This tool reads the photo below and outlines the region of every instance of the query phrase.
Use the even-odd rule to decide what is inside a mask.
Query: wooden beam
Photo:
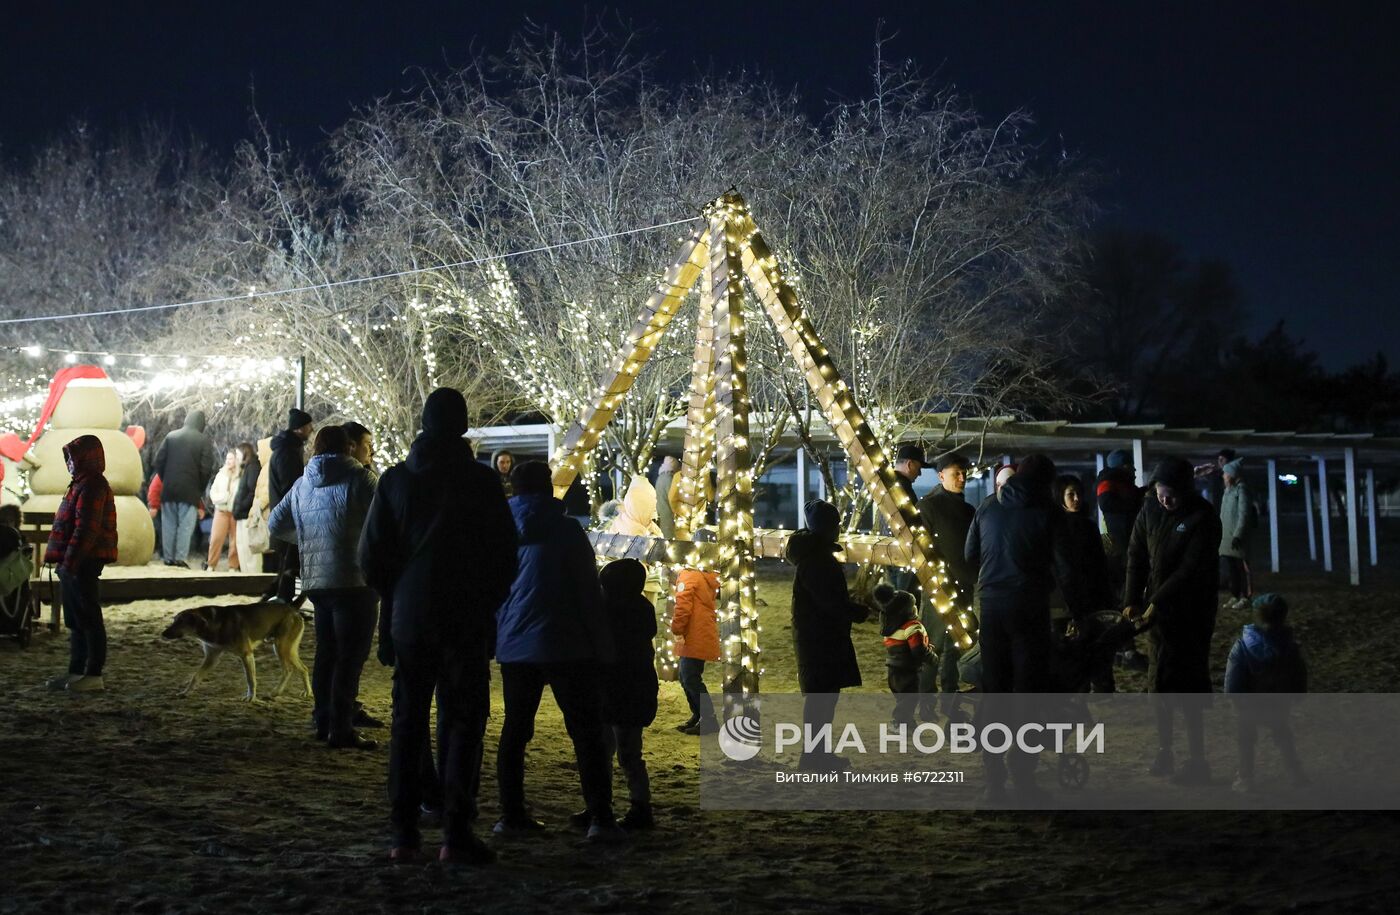
[[[785,281],[778,260],[746,213],[737,231],[747,242],[742,252],[747,277],[817,399],[828,422],[844,448],[853,467],[871,493],[872,501],[886,520],[893,537],[905,546],[915,573],[945,627],[960,646],[969,647],[976,636],[971,611],[971,595],[953,593],[949,574],[916,510],[914,503],[896,485],[893,468],[807,317],[791,285]]]
[[[645,364],[691,288],[695,285],[705,262],[706,250],[702,240],[705,228],[697,228],[683,244],[675,261],[667,270],[656,290],[641,309],[628,338],[628,345],[618,353],[604,377],[595,400],[581,412],[566,434],[562,445],[551,457],[555,496],[562,498],[583,467],[588,455],[597,445],[604,430]]]
[[[714,308],[715,341],[714,397],[717,410],[715,425],[717,481],[716,498],[722,585],[717,609],[725,667],[723,683],[727,711],[747,708],[750,695],[758,691],[758,655],[756,603],[753,551],[753,495],[752,454],[749,442],[749,399],[747,383],[745,327],[743,308],[743,273],[737,229],[746,210],[742,198],[731,192],[709,207],[710,233],[709,269]]]

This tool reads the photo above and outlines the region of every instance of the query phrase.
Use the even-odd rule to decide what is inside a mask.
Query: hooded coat
[[[514,462],[514,453],[507,449],[498,449],[490,456],[490,469],[497,474],[503,489],[504,493],[508,498],[514,495],[509,473],[501,473],[498,468],[498,461],[501,456],[506,455],[510,456]]]
[[[273,436],[270,442],[271,458],[268,464],[268,505],[274,508],[280,503],[303,473],[305,464],[304,455],[305,441],[291,430],[285,430]]]
[[[977,566],[967,560],[965,549],[967,536],[976,511],[967,501],[964,494],[949,492],[939,483],[917,505],[921,519],[934,539],[935,551],[944,562],[960,596],[971,597],[977,584]]]
[[[1056,584],[1069,585],[1074,579],[1062,511],[1051,503],[1048,486],[1025,474],[1017,474],[1005,483],[996,497],[984,501],[975,514],[965,545],[965,561],[979,570],[976,591],[979,606],[984,617],[993,607],[1044,607],[1048,613],[1050,594]]]
[[[497,658],[500,663],[529,663],[544,664],[583,661],[611,661],[613,654],[602,602],[593,547],[582,527],[565,513],[563,502],[545,493],[513,496],[509,501],[517,533],[517,572],[506,599],[497,612]]]
[[[465,430],[465,409],[459,425],[440,429],[431,395],[424,411],[424,433],[413,442],[406,460],[386,470],[381,476],[360,543],[358,560],[367,580],[384,599],[381,611],[381,641],[388,633],[396,644],[493,639],[496,611],[509,591],[516,572],[516,528],[496,473],[476,460],[470,444],[460,436]]]
[[[792,596],[792,622],[800,691],[804,693],[833,693],[843,688],[859,686],[862,681],[851,637],[851,625],[867,618],[867,609],[850,600],[844,573],[834,554],[841,548],[838,542],[803,528],[793,533],[787,544],[787,560],[796,566]]]
[[[152,466],[155,473],[159,474],[163,482],[162,501],[169,503],[198,504],[202,501],[206,490],[221,464],[210,436],[205,432],[206,422],[204,413],[196,410],[188,413],[182,428],[168,434],[159,447]]]
[[[632,480],[620,505],[618,513],[609,526],[609,532],[614,533],[632,535],[663,536],[660,528],[656,522],[657,514],[657,497],[656,492],[650,481],[641,476],[635,476]]]
[[[1134,468],[1127,466],[1104,468],[1097,477],[1095,495],[1101,519],[1101,531],[1106,538],[1105,547],[1110,557],[1121,557],[1125,555],[1130,541],[1134,522],[1144,502],[1144,491],[1137,486]]]
[[[674,593],[674,610],[670,626],[671,633],[684,639],[676,656],[706,661],[718,661],[721,657],[721,651],[716,612],[717,598],[722,584],[717,573],[695,569],[682,569],[677,575]]]
[[[654,640],[657,634],[656,607],[642,594],[646,579],[646,569],[638,560],[622,559],[607,564],[599,574],[607,622],[615,651],[615,659],[604,676],[604,717],[608,724],[623,727],[646,727],[652,724],[657,713],[659,684],[655,666]]]
[[[1149,683],[1154,692],[1208,692],[1212,690],[1209,666],[1209,650],[1216,617],[1217,564],[1220,524],[1213,507],[1191,489],[1189,476],[1176,487],[1183,495],[1176,511],[1167,511],[1156,498],[1147,499],[1135,522],[1129,546],[1125,606],[1154,607],[1154,624],[1149,631],[1150,653]]]
[[[358,562],[357,551],[367,515],[375,493],[374,476],[354,459],[342,454],[322,454],[314,457],[286,496],[274,508],[268,520],[268,531],[271,537],[298,544],[302,585],[307,592],[336,589],[363,588],[368,584]]]
[[[1254,512],[1247,487],[1243,480],[1238,480],[1235,484],[1224,488],[1220,501],[1220,514],[1221,534],[1218,555],[1243,559],[1247,558],[1254,527]]]
[[[1290,626],[1260,626],[1251,624],[1245,626],[1229,653],[1225,678],[1225,692],[1230,693],[1303,693],[1307,691],[1307,672],[1305,663]]]
[[[64,456],[72,471],[72,481],[57,509],[44,556],[44,564],[56,564],[60,569],[71,570],[86,562],[113,563],[118,559],[118,541],[114,495],[105,477],[105,455],[100,439],[93,435],[82,435],[63,447]]]

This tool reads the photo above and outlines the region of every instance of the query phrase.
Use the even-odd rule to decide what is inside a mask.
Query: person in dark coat
[[[114,494],[105,476],[105,453],[100,439],[94,435],[81,435],[64,446],[63,452],[72,480],[55,514],[42,562],[56,567],[60,585],[64,620],[70,631],[70,653],[68,673],[48,680],[48,689],[78,692],[102,691],[105,687],[103,673],[107,652],[107,636],[100,600],[99,580],[104,567],[118,559],[118,535]]]
[[[491,467],[497,473],[507,498],[514,495],[511,479],[511,473],[515,464],[515,457],[509,449],[499,449],[491,455]]]
[[[654,604],[643,594],[647,574],[644,566],[635,559],[619,559],[601,569],[599,580],[604,596],[604,607],[616,653],[616,660],[607,670],[604,681],[604,718],[611,757],[614,753],[627,779],[630,809],[618,822],[623,829],[631,831],[654,827],[648,771],[642,754],[643,730],[654,722],[657,713],[659,684],[655,666],[654,640],[658,629]]]
[[[1190,758],[1175,778],[1181,784],[1205,784],[1210,780],[1204,752],[1203,709],[1212,687],[1209,665],[1210,645],[1216,619],[1217,552],[1221,527],[1214,508],[1194,490],[1192,465],[1175,457],[1160,462],[1152,477],[1153,497],[1147,499],[1135,523],[1129,547],[1124,615],[1149,625],[1149,691],[1161,694],[1156,709],[1160,747],[1150,772],[1163,776],[1173,774],[1172,734],[1174,705],[1181,706],[1186,725]]]
[[[1068,559],[1073,575],[1057,592],[1054,613],[1055,631],[1060,638],[1066,636],[1069,623],[1074,622],[1079,637],[1091,638],[1102,629],[1094,620],[1095,614],[1117,609],[1117,596],[1112,592],[1101,533],[1086,509],[1083,482],[1077,475],[1065,474],[1055,479],[1054,502],[1064,511]],[[1091,687],[1095,692],[1115,692],[1116,687],[1111,656],[1094,657],[1089,672]]]
[[[602,671],[615,657],[610,626],[604,612],[593,547],[582,527],[566,515],[563,503],[554,497],[549,465],[536,460],[517,465],[511,474],[515,495],[509,500],[518,534],[518,571],[508,596],[497,612],[497,659],[500,665],[505,714],[498,750],[497,769],[501,815],[494,831],[501,836],[538,833],[545,827],[531,816],[525,798],[525,750],[534,733],[534,723],[545,685],[550,687],[574,747],[583,792],[590,816],[589,839],[610,842],[625,836],[613,817],[611,767],[603,715]]]
[[[206,421],[204,412],[196,410],[188,413],[181,429],[172,432],[162,441],[152,464],[153,471],[162,479],[161,505],[161,542],[164,564],[188,568],[187,558],[198,517],[198,507],[221,462],[210,437],[205,431]]]
[[[359,681],[373,641],[378,604],[358,564],[358,547],[375,488],[375,476],[350,456],[350,442],[342,426],[326,426],[315,436],[314,455],[303,475],[272,511],[268,521],[269,535],[298,544],[304,590],[313,603],[317,648],[312,674],[314,702],[313,721],[317,737],[333,748],[374,749],[378,743],[360,735],[354,727]]]
[[[922,447],[915,443],[904,443],[897,448],[894,463],[894,477],[898,491],[904,495],[912,509],[916,507],[919,500],[914,487],[915,481],[921,476],[925,463],[926,456]],[[894,568],[890,570],[889,581],[897,590],[904,590],[915,595],[917,601],[921,595],[921,587],[916,575],[911,568]]]
[[[464,435],[468,428],[466,400],[455,389],[439,388],[427,397],[422,414],[422,432],[412,444],[407,460],[387,469],[380,479],[359,546],[359,564],[367,581],[380,595],[379,660],[395,667],[389,774],[395,860],[412,860],[420,854],[419,813],[424,797],[424,750],[429,744],[429,716],[435,690],[445,747],[442,774],[444,845],[440,858],[449,862],[486,862],[495,856],[471,831],[473,788],[490,704],[489,661],[494,635],[495,612],[509,592],[516,568],[516,527],[495,473],[477,461]]]
[[[934,539],[935,549],[952,581],[958,605],[970,605],[974,597],[977,578],[977,566],[968,563],[965,553],[966,538],[975,513],[965,496],[966,475],[970,463],[961,454],[953,453],[939,457],[935,464],[940,481],[917,505],[921,519]],[[930,632],[937,654],[936,664],[932,660],[920,668],[920,691],[928,695],[940,690],[946,697],[959,691],[958,657],[960,653],[944,626],[935,626],[936,632]],[[921,711],[925,720],[931,719],[934,709],[927,702]],[[955,707],[946,701],[944,712],[954,714]]]
[[[252,551],[248,529],[248,521],[253,512],[257,494],[257,484],[261,469],[261,464],[257,457],[256,448],[252,443],[245,442],[238,445],[241,471],[231,510],[235,521],[236,545],[241,570],[249,575],[259,570],[255,566],[256,554]]]
[[[866,620],[868,609],[850,600],[844,572],[834,554],[839,551],[840,513],[832,504],[815,499],[804,506],[808,526],[793,533],[788,542],[786,559],[796,566],[792,596],[792,624],[800,691],[806,696],[803,721],[813,735],[833,722],[838,694],[842,688],[861,686],[862,681],[851,637],[851,624]],[[809,769],[828,768],[838,763],[826,752],[804,752],[800,766]]]
[[[268,511],[273,511],[304,472],[304,445],[313,432],[313,421],[311,416],[301,409],[294,407],[289,410],[287,428],[272,437],[270,445],[272,453],[268,468]],[[299,556],[296,545],[282,541],[274,541],[270,550],[278,576],[271,596],[290,604],[295,595],[296,578],[299,572]]]
[[[1260,595],[1253,600],[1254,623],[1245,626],[1229,653],[1225,677],[1225,692],[1233,696],[1236,704],[1239,769],[1233,786],[1234,790],[1247,793],[1255,790],[1255,752],[1260,727],[1268,728],[1294,784],[1301,786],[1309,783],[1297,751],[1289,719],[1291,702],[1307,691],[1307,668],[1300,649],[1287,622],[1288,605],[1282,596],[1270,593]]]
[[[1053,647],[1049,599],[1056,583],[1069,584],[1073,576],[1069,561],[1063,514],[1051,501],[1051,488],[1055,475],[1053,460],[1040,453],[1025,458],[994,499],[984,501],[977,511],[966,540],[965,558],[978,566],[977,600],[980,616],[979,636],[984,693],[1042,693],[1050,687],[1049,657]],[[1028,801],[1039,793],[1034,784],[1035,757],[1013,751],[1008,763],[1016,792]],[[983,754],[988,774],[988,800],[998,801],[1005,790],[1007,761],[999,754]],[[1024,705],[985,701],[978,713],[989,712],[993,720]]]
[[[1109,577],[1109,589],[1121,600],[1127,577],[1127,553],[1134,523],[1142,507],[1146,490],[1136,484],[1136,470],[1131,455],[1126,450],[1118,449],[1108,453],[1105,469],[1099,473],[1096,481],[1095,496],[1099,513],[1099,527],[1102,538]],[[1119,655],[1123,664],[1131,669],[1142,671],[1147,670],[1147,659],[1133,647]]]

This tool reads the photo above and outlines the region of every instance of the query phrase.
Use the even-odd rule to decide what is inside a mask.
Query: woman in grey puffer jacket
[[[367,586],[357,559],[358,544],[376,486],[373,474],[349,455],[349,437],[341,426],[325,426],[318,432],[313,445],[313,457],[286,496],[275,507],[267,523],[270,536],[296,544],[301,556],[301,582],[315,609],[316,654],[312,675],[314,702],[313,719],[318,737],[334,748],[373,749],[377,743],[360,736],[353,726],[360,675],[371,646],[377,614],[376,594]]]

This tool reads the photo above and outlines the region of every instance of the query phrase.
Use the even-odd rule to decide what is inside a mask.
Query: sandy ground
[[[385,753],[333,752],[314,742],[306,729],[309,701],[296,694],[247,706],[239,664],[225,659],[191,699],[174,696],[199,656],[195,643],[162,643],[158,631],[189,600],[128,604],[110,609],[109,692],[89,697],[47,693],[41,681],[65,667],[65,641],[45,635],[24,653],[8,640],[0,650],[0,912],[563,912],[758,911],[778,912],[1393,911],[1400,818],[1392,814],[709,813],[698,810],[696,742],[670,730],[686,713],[679,686],[663,683],[660,716],[645,738],[661,828],[617,849],[588,848],[566,827],[565,816],[580,805],[576,775],[558,711],[546,700],[529,760],[528,789],[537,813],[554,831],[536,841],[496,843],[502,861],[488,869],[454,872],[433,865],[396,869],[386,865]],[[1357,593],[1333,584],[1297,579],[1263,583],[1288,592],[1318,690],[1391,691],[1400,672],[1400,585],[1385,584]],[[763,570],[766,689],[793,689],[786,577],[779,567]],[[857,628],[867,690],[882,686],[882,652],[873,623]],[[371,712],[388,717],[389,675],[371,660],[361,694]],[[497,693],[483,788],[487,824],[495,815],[492,761],[501,717]],[[1244,616],[1226,613],[1218,630],[1219,669]],[[273,658],[260,653],[263,684],[271,679]],[[315,654],[308,629],[302,656]]]

